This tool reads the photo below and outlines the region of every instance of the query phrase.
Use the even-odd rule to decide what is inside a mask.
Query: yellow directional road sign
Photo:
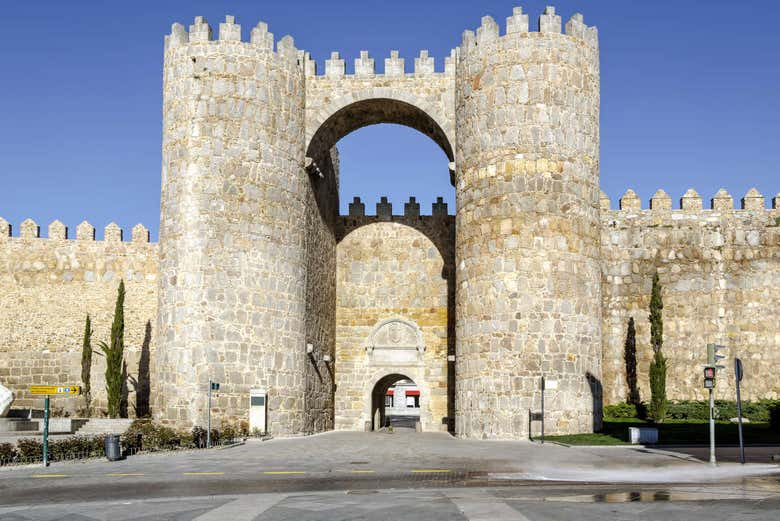
[[[34,385],[30,387],[30,393],[33,395],[81,395],[81,386],[64,386],[60,385],[56,386]]]

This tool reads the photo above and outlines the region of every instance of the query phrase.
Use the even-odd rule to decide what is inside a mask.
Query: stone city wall
[[[86,314],[90,314],[93,328],[92,347],[98,353],[98,341],[109,341],[118,284],[123,278],[126,286],[125,309],[125,356],[129,375],[148,389],[149,371],[139,366],[143,345],[153,356],[156,336],[158,257],[157,244],[149,243],[149,232],[141,224],[132,229],[132,242],[126,242],[119,227],[112,223],[105,228],[104,240],[96,241],[94,228],[87,221],[78,225],[75,240],[61,222],[55,221],[48,228],[48,238],[40,237],[39,225],[28,219],[22,223],[19,234],[12,236],[7,222],[0,218],[0,382],[15,393],[14,408],[43,408],[43,399],[29,395],[29,386],[35,384],[81,384],[81,353]],[[98,416],[105,411],[105,358],[94,354],[92,369],[93,405]],[[52,400],[53,409],[73,416],[83,414],[83,398],[58,397]],[[129,384],[128,413],[134,416],[136,399],[134,386]],[[147,339],[147,324],[151,325]]]
[[[679,209],[672,209],[672,199],[660,189],[651,200],[650,209],[642,209],[637,195],[630,190],[621,198],[619,211],[610,209],[608,199],[602,195],[603,378],[605,390],[604,402],[609,404],[625,401],[627,395],[624,347],[629,317],[635,319],[639,386],[642,400],[649,400],[648,368],[653,354],[649,341],[648,313],[653,274],[657,269],[663,289],[664,352],[669,361],[667,392],[669,399],[705,399],[709,395],[703,387],[702,364],[706,363],[706,343],[716,343],[728,346],[725,372],[718,379],[716,399],[735,399],[733,360],[736,355],[743,360],[745,371],[741,394],[744,399],[780,398],[780,381],[772,376],[780,365],[780,314],[778,310],[778,289],[780,285],[780,194],[773,199],[773,210],[766,210],[764,197],[752,189],[742,200],[742,209],[735,210],[731,196],[722,189],[714,196],[709,209],[702,209],[702,198],[691,189],[681,199]]]
[[[447,360],[452,299],[451,261],[454,218],[446,215],[446,204],[440,216],[420,216],[417,204],[415,217],[393,216],[386,200],[377,205],[378,216],[365,216],[358,200],[351,205],[350,216],[342,216],[342,232],[346,232],[338,246],[336,329],[336,429],[363,429],[366,421],[372,421],[371,394],[377,382],[388,375],[400,374],[412,379],[421,390],[421,424],[424,431],[446,431],[452,396],[448,391],[448,364]],[[369,350],[372,334],[384,322],[398,319],[419,329],[423,350],[395,350],[379,341]],[[437,245],[450,245],[443,251]]]

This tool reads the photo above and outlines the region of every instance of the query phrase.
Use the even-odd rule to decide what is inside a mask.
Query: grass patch
[[[555,436],[545,436],[546,440],[573,445],[623,445],[629,443],[628,432],[628,427],[654,427],[659,429],[659,445],[696,445],[709,443],[709,425],[707,420],[667,420],[661,424],[653,424],[634,418],[604,419],[602,431],[598,433],[589,433]],[[771,429],[768,423],[751,423],[742,425],[745,444],[780,444],[780,433]],[[738,425],[730,422],[720,421],[715,423],[716,439],[718,445],[739,443]]]
[[[626,441],[611,435],[600,433],[586,433],[584,434],[563,435],[549,436],[545,436],[545,441],[549,441],[562,443],[570,445],[601,445],[605,446],[610,445],[625,445]],[[539,438],[535,438],[537,441]]]

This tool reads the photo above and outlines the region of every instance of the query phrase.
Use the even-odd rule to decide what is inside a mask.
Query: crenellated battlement
[[[413,219],[423,217],[445,217],[450,216],[448,209],[448,204],[444,201],[443,197],[438,197],[431,207],[431,214],[420,214],[420,204],[415,197],[411,196],[408,202],[404,202],[404,210],[403,214],[393,214],[393,205],[386,196],[382,196],[376,204],[376,217],[381,218],[390,219],[394,217],[403,217],[407,219]],[[366,206],[360,197],[354,197],[348,206],[349,210],[347,215],[343,215],[340,217],[366,217]]]
[[[524,13],[521,7],[515,7],[511,16],[506,17],[505,32],[501,35],[501,29],[498,23],[490,16],[482,16],[481,25],[475,30],[465,30],[462,34],[461,44],[458,48],[460,55],[464,55],[481,46],[483,47],[501,38],[515,38],[532,34],[562,34],[580,40],[590,47],[598,49],[598,29],[594,26],[586,26],[582,13],[574,13],[565,25],[565,34],[562,29],[562,18],[556,12],[555,7],[547,6],[543,13],[539,16],[535,31],[530,31],[529,15]]]
[[[330,57],[325,60],[325,69],[323,74],[318,74],[317,65],[308,53],[305,54],[306,61],[305,65],[306,75],[310,77],[320,76],[324,78],[333,79],[398,78],[414,77],[426,79],[437,76],[455,76],[455,50],[453,49],[450,56],[444,58],[444,72],[436,72],[436,59],[430,55],[428,50],[421,50],[413,61],[413,72],[406,73],[406,59],[400,56],[398,50],[391,50],[389,57],[384,58],[384,73],[379,75],[376,71],[376,60],[369,55],[368,51],[362,50],[359,57],[354,59],[354,73],[346,74],[346,60],[336,51],[331,52]]]
[[[53,221],[48,227],[48,234],[46,238],[41,237],[40,227],[33,219],[27,218],[20,224],[18,237],[13,235],[13,226],[0,216],[0,241],[18,239],[26,240],[41,239],[53,241],[65,241],[69,240],[97,242],[95,227],[85,220],[76,227],[76,234],[74,238],[69,235],[69,228],[59,220]],[[150,232],[144,225],[139,223],[132,228],[130,241],[125,241],[124,232],[116,223],[111,222],[104,229],[104,235],[103,242],[117,242],[150,243]]]
[[[704,209],[702,196],[695,190],[690,188],[680,198],[678,207],[673,209],[672,198],[664,190],[660,189],[649,199],[649,208],[643,209],[640,197],[632,189],[628,189],[619,200],[618,209],[612,209],[609,197],[602,191],[600,195],[600,207],[602,212],[724,212],[773,212],[780,209],[780,193],[772,197],[771,208],[766,208],[766,201],[764,196],[753,187],[740,199],[740,208],[735,208],[733,197],[726,190],[722,188],[710,198],[709,209]]]
[[[181,23],[172,24],[171,33],[165,36],[165,51],[188,45],[212,44],[218,42],[230,42],[242,44],[287,58],[297,60],[299,65],[304,65],[305,52],[296,48],[292,36],[287,35],[276,41],[273,34],[268,31],[268,25],[261,21],[250,30],[250,37],[248,41],[242,40],[242,30],[240,24],[235,23],[235,16],[227,15],[224,22],[219,23],[217,37],[215,41],[212,28],[203,16],[196,16],[193,23],[187,31]]]

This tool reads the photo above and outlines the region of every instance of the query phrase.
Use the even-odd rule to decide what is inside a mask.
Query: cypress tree
[[[125,289],[123,280],[121,280],[119,286],[111,332],[110,345],[102,341],[99,345],[106,358],[106,372],[107,410],[109,418],[115,418],[119,417],[122,403],[123,377],[124,325],[124,305]]]
[[[635,323],[632,316],[628,322],[626,339],[624,349],[624,356],[626,371],[626,378],[628,390],[627,403],[633,405],[639,408],[641,404],[639,389],[637,383],[637,367],[636,344],[636,338]]]
[[[656,272],[653,278],[649,317],[651,329],[651,343],[655,354],[649,368],[649,378],[651,390],[650,418],[658,423],[663,422],[667,410],[666,386],[667,361],[662,352],[663,338],[663,323],[662,314],[663,304],[658,273]]]
[[[91,344],[91,338],[93,331],[91,327],[91,320],[88,313],[86,318],[82,349],[81,372],[81,378],[83,385],[86,417],[91,415],[91,369],[93,352]]]

